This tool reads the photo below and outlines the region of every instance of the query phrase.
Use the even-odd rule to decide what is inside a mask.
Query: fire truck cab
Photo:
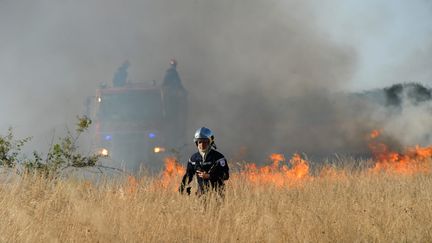
[[[116,166],[132,172],[138,172],[142,167],[154,171],[160,170],[163,166],[162,158],[169,152],[181,149],[186,142],[185,137],[187,113],[187,93],[183,88],[166,86],[162,84],[140,82],[138,83],[127,83],[119,87],[101,87],[96,91],[95,124],[95,139],[100,153],[107,155]]]

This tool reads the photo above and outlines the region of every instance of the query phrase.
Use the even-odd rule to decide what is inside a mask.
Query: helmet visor
[[[205,144],[209,144],[210,142],[211,141],[207,138],[199,138],[196,140],[197,144],[201,144],[201,143]]]

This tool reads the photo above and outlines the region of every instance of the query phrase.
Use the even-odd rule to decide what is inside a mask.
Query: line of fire
[[[393,151],[385,144],[379,141],[381,134],[380,130],[373,130],[367,137],[369,146],[372,154],[372,159],[364,161],[366,165],[360,170],[356,172],[343,167],[339,168],[330,164],[324,165],[318,169],[312,170],[311,162],[298,153],[293,154],[291,158],[286,159],[284,155],[276,153],[269,155],[270,165],[258,166],[255,164],[244,164],[240,170],[236,171],[233,176],[237,180],[239,180],[255,186],[273,186],[283,188],[301,186],[306,182],[318,179],[343,180],[348,178],[353,173],[358,173],[367,176],[373,176],[383,174],[387,174],[399,176],[409,176],[419,174],[428,174],[432,173],[432,146],[425,147],[417,146],[405,148],[402,152]],[[163,175],[157,183],[157,185],[172,190],[176,190],[177,183],[178,179],[184,174],[185,168],[173,157],[167,157],[165,160],[165,168]]]
[[[145,168],[156,171],[163,171],[160,183],[163,187],[177,186],[178,178],[184,174],[185,169],[175,156],[169,153],[174,148],[183,148],[187,139],[187,133],[188,96],[177,71],[177,62],[173,58],[162,82],[128,82],[127,77],[127,69],[130,65],[127,61],[120,66],[114,76],[112,85],[102,85],[97,89],[94,102],[89,102],[88,110],[96,124],[94,134],[95,144],[99,153],[108,156],[117,166],[132,172]],[[343,178],[347,176],[348,171],[331,165],[324,165],[317,169],[312,169],[312,163],[302,153],[295,153],[287,160],[283,154],[273,153],[268,156],[269,164],[264,166],[248,163],[243,164],[235,172],[233,176],[257,185],[292,186],[305,181],[319,177],[334,178]],[[364,136],[370,150],[371,158],[366,160],[366,164],[363,168],[363,173],[377,173],[388,172],[397,174],[408,175],[419,173],[431,173],[432,146],[423,147],[419,145],[405,148],[400,151],[394,151],[380,139],[384,131],[377,129]],[[131,184],[136,184],[133,177]]]

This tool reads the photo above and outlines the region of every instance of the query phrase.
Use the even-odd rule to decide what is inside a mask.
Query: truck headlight
[[[109,154],[109,151],[105,148],[103,148],[99,150],[99,155],[106,156],[110,155]]]
[[[167,150],[163,147],[154,147],[154,153],[159,153],[164,152]]]

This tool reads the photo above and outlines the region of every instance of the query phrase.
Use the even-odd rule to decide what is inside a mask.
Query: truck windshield
[[[148,122],[157,121],[162,118],[162,110],[161,95],[158,90],[150,90],[152,91],[145,90],[143,91],[135,90],[118,93],[102,94],[100,101],[99,112],[98,114],[100,118],[107,120],[118,121],[141,121]]]

